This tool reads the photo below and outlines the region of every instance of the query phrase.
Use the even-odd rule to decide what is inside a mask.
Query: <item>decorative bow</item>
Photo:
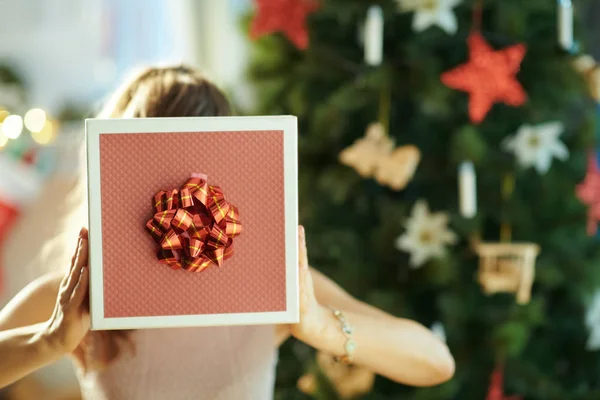
[[[146,229],[159,246],[157,257],[160,262],[169,266],[173,269],[182,269],[194,272],[199,272],[212,265],[222,266],[224,260],[230,258],[233,254],[233,238],[239,235],[242,230],[237,207],[227,202],[220,187],[208,185],[206,175],[193,174],[181,188],[168,191],[161,190],[154,197],[154,216],[146,224]]]

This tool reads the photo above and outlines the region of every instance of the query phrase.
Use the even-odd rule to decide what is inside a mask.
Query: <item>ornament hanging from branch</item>
[[[364,27],[364,41],[365,61],[368,65],[377,66],[382,63],[383,55],[383,43],[384,25],[383,12],[380,6],[374,5],[368,9],[367,16]]]
[[[564,125],[560,122],[549,122],[533,126],[525,124],[520,127],[515,135],[508,137],[503,141],[502,146],[505,150],[514,153],[517,159],[518,164],[523,168],[534,167],[539,174],[545,174],[549,169],[551,165],[553,157],[563,161],[569,158],[569,152],[564,143],[560,141],[559,136],[564,130]]]
[[[430,329],[434,335],[438,337],[442,342],[446,343],[447,341],[446,331],[445,327],[443,323],[439,321],[435,321],[432,325]]]
[[[422,32],[433,26],[437,26],[449,34],[456,34],[458,27],[457,19],[453,9],[460,4],[463,0],[396,0],[399,12],[414,12],[413,22],[412,27],[413,31]]]
[[[508,222],[503,221],[501,225],[500,234],[501,243],[481,243],[476,235],[473,241],[474,250],[480,258],[478,280],[485,293],[489,295],[496,293],[515,293],[517,304],[525,304],[529,302],[535,274],[535,262],[541,248],[535,243],[511,243],[512,229]],[[511,174],[507,174],[503,179],[501,193],[503,202],[508,202],[514,191],[515,177]]]
[[[448,214],[444,212],[431,213],[427,204],[424,200],[419,200],[413,207],[411,215],[406,222],[406,232],[397,238],[395,246],[398,250],[408,252],[411,256],[409,263],[412,268],[420,268],[427,261],[433,258],[443,257],[446,251],[446,246],[457,243],[457,235],[448,228],[449,218]]]
[[[571,0],[557,0],[558,6],[558,14],[557,12],[558,19],[557,23],[558,27],[558,41],[561,48],[568,52],[573,52],[576,47],[574,41],[573,29],[574,23],[574,14],[573,5]]]
[[[495,103],[502,103],[515,107],[520,106],[526,102],[527,95],[515,76],[520,71],[520,65],[526,53],[526,47],[522,43],[499,50],[494,50],[486,41],[480,32],[483,8],[483,0],[475,0],[473,11],[472,31],[467,40],[469,55],[469,61],[451,70],[444,72],[441,76],[442,83],[451,88],[469,93],[469,102],[468,109],[471,122],[478,124],[482,122]]]
[[[379,162],[375,172],[375,180],[382,185],[387,186],[393,190],[398,191],[404,189],[413,176],[420,160],[420,152],[417,147],[410,145],[406,145],[397,148],[390,154]]]
[[[500,50],[495,50],[488,44],[480,33],[475,31],[468,37],[469,57],[468,62],[442,74],[441,79],[442,83],[451,88],[469,93],[469,112],[470,120],[474,123],[481,123],[494,104],[499,102],[516,107],[524,104],[527,99],[527,95],[516,78],[516,75],[520,68],[520,64],[526,53],[525,45],[519,44]]]
[[[307,16],[317,10],[319,6],[316,1],[310,0],[254,0],[256,7],[256,13],[252,21],[250,33],[252,39],[255,40],[263,36],[277,32],[282,32],[298,49],[306,49],[309,43],[309,39],[306,20]]]
[[[395,146],[393,140],[385,134],[384,127],[379,123],[373,123],[368,126],[364,137],[356,140],[354,144],[345,149],[340,153],[339,157],[342,164],[352,167],[364,178],[368,178],[373,176],[377,168],[382,157],[391,154]]]
[[[402,190],[412,178],[420,160],[420,151],[414,146],[408,145],[395,148],[393,140],[386,134],[383,126],[379,122],[369,125],[365,137],[359,139],[353,144],[342,151],[339,156],[340,162],[355,169],[364,178],[375,178],[379,183],[397,191]]]
[[[600,170],[595,152],[590,151],[588,156],[587,171],[584,180],[576,188],[576,194],[580,201],[588,206],[587,234],[591,236],[597,234],[597,227],[600,220]]]
[[[522,396],[515,396],[517,395],[509,396],[505,396],[503,386],[504,381],[503,376],[503,367],[500,365],[496,367],[491,376],[489,389],[485,400],[522,400]]]
[[[574,60],[573,65],[576,71],[582,74],[588,86],[588,89],[592,97],[596,102],[600,102],[600,67],[592,56],[588,55],[581,55]]]
[[[585,317],[585,323],[588,329],[589,333],[588,339],[586,345],[586,349],[589,351],[595,351],[600,349],[600,290],[597,290],[594,294],[592,300],[588,306]]]
[[[477,201],[476,178],[475,170],[472,162],[467,161],[460,164],[458,169],[459,181],[459,198],[460,214],[465,218],[474,218],[477,212]]]
[[[479,282],[483,288],[485,293],[490,295],[496,293],[516,293],[517,304],[525,304],[529,302],[535,273],[535,261],[540,249],[538,245],[531,243],[477,243],[475,250],[480,258],[478,277]]]

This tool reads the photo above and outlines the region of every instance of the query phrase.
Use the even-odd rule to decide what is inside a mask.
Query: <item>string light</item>
[[[50,119],[46,112],[39,108],[30,109],[23,118],[15,114],[11,114],[5,109],[0,107],[0,151],[4,148],[11,139],[17,139],[22,133],[24,128],[30,131],[33,141],[42,146],[47,145],[54,140],[57,129],[57,122]]]
[[[43,128],[38,132],[31,131],[32,139],[37,143],[41,145],[45,145],[50,143],[54,137],[54,133],[55,127],[53,121],[47,120]]]
[[[1,129],[0,130],[0,148],[3,148],[7,143],[9,139],[4,135]],[[2,124],[0,122],[0,128]]]
[[[18,115],[10,115],[5,118],[2,124],[2,131],[6,137],[10,139],[14,139],[18,138],[21,133],[23,129],[23,119]]]
[[[40,132],[45,127],[47,118],[46,114],[44,110],[37,108],[35,108],[30,110],[25,114],[24,119],[24,123],[26,128],[33,133],[36,132]]]
[[[2,123],[10,114],[6,109],[2,108],[0,108],[0,149],[4,147],[5,147],[9,140],[9,138],[3,133],[2,128]]]

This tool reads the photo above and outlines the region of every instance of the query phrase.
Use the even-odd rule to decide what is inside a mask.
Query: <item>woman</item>
[[[272,398],[277,347],[291,335],[319,350],[351,361],[397,382],[417,386],[436,385],[451,378],[454,371],[454,361],[446,346],[427,329],[413,321],[396,318],[355,299],[326,277],[308,266],[303,228],[300,228],[300,323],[292,325],[162,329],[154,330],[89,332],[87,293],[89,275],[87,264],[88,247],[86,230],[82,230],[69,272],[48,274],[23,289],[0,313],[0,388],[67,354],[71,354],[76,364],[84,399],[209,399],[260,400]],[[148,68],[122,88],[100,113],[100,117],[123,118],[211,116],[230,116],[230,106],[221,91],[195,71],[186,67]],[[346,347],[347,338],[339,318],[342,314],[353,328],[354,349]]]

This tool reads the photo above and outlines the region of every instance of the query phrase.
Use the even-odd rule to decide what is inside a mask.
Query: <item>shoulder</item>
[[[0,310],[0,331],[37,323],[47,320],[50,316],[54,307],[62,278],[62,273],[50,273],[40,277],[33,281],[25,287]]]
[[[41,298],[46,298],[50,296],[53,303],[59,289],[62,280],[64,276],[62,272],[51,272],[53,273],[48,273],[34,280],[18,293],[17,297],[26,297],[33,296]]]

